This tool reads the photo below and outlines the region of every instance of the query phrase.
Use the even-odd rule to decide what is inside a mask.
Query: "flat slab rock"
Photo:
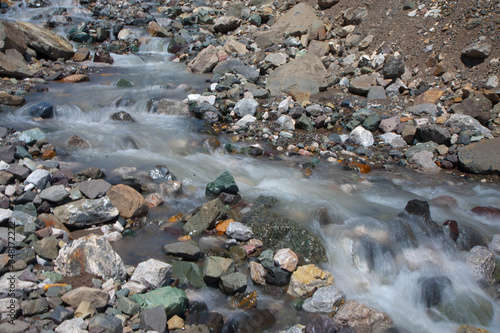
[[[488,174],[495,173],[500,174],[500,152],[498,148],[500,144],[500,137],[493,139],[485,140],[459,148],[457,153],[459,162],[461,168],[468,172],[476,174]]]

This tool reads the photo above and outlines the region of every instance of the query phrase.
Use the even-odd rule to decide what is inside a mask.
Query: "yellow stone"
[[[488,330],[467,325],[464,325],[457,328],[456,333],[490,333]]]
[[[176,315],[175,315],[167,321],[168,330],[183,329],[184,325],[184,323],[183,319]]]
[[[191,236],[190,235],[186,235],[184,236],[183,236],[179,238],[178,237],[178,241],[185,242],[185,241],[189,241],[191,240]]]
[[[292,274],[287,292],[289,294],[295,297],[311,297],[314,292],[319,288],[326,286],[333,285],[334,281],[333,275],[329,272],[321,269],[313,264],[301,266]]]
[[[74,316],[77,317],[84,319],[95,314],[96,310],[92,304],[88,301],[83,300],[78,306],[75,312]]]

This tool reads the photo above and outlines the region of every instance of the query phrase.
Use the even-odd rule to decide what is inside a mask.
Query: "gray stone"
[[[41,28],[32,23],[17,21],[16,26],[22,30],[27,41],[28,46],[34,50],[48,57],[53,60],[57,60],[59,58],[70,59],[74,54],[73,48],[72,44],[54,32]]]
[[[175,242],[177,243],[166,244],[163,248],[167,255],[172,255],[180,257],[187,260],[196,261],[203,257],[203,253],[201,249],[193,243],[189,242]]]
[[[347,300],[345,303],[335,315],[333,319],[336,325],[342,326],[347,325],[353,328],[355,332],[381,332],[393,326],[392,320],[390,318],[386,313],[374,310],[368,307],[363,304],[353,300]]]
[[[424,151],[434,152],[438,146],[438,144],[432,141],[424,143],[420,143],[414,146],[409,148],[405,153],[405,157],[410,160],[416,153]]]
[[[270,53],[265,57],[264,61],[268,62],[277,67],[278,67],[285,64],[287,61],[287,57],[285,53]]]
[[[149,285],[152,289],[156,289],[162,287],[167,284],[167,286],[170,282],[172,270],[172,266],[171,265],[158,260],[152,259],[147,260],[147,261],[139,263],[133,274],[130,279],[132,281],[136,281],[141,283],[145,285]]]
[[[31,316],[47,312],[49,309],[49,304],[46,298],[37,298],[39,299],[30,300],[26,300],[21,303],[21,309],[24,316]]]
[[[15,180],[14,175],[9,172],[4,171],[0,171],[0,185],[5,185],[14,183]]]
[[[379,86],[371,86],[368,91],[367,98],[369,100],[382,100],[387,99],[387,96],[383,87]]]
[[[115,218],[119,215],[118,209],[112,205],[110,199],[106,196],[99,199],[83,199],[54,208],[54,215],[61,221],[67,225],[78,227],[83,227],[105,222],[106,222]]]
[[[104,174],[100,168],[96,167],[91,167],[86,169],[78,171],[75,175],[75,180],[79,181],[80,182],[89,179],[99,179],[104,177]]]
[[[241,20],[237,18],[230,16],[220,16],[215,22],[214,26],[214,30],[217,32],[226,33],[230,31],[232,31],[236,29],[240,26],[241,22]]]
[[[493,90],[500,86],[500,84],[499,77],[496,75],[493,75],[489,76],[487,81],[486,84],[486,89]]]
[[[7,163],[11,163],[15,161],[15,159],[14,154],[15,156],[16,147],[8,145],[1,147],[0,148],[0,160],[5,162]]]
[[[24,78],[25,77],[31,77],[33,74],[29,68],[22,54],[14,49],[7,49],[4,53],[0,52],[0,74],[12,77]]]
[[[423,152],[418,152],[413,155],[410,159],[410,163],[416,164],[418,166],[419,170],[425,173],[437,173],[441,170],[440,169],[434,162],[433,158],[434,154],[428,151],[421,151]]]
[[[432,124],[431,125],[421,126],[418,130],[417,134],[422,142],[432,141],[441,144],[449,144],[451,137],[451,133],[445,128],[441,126]]]
[[[356,77],[350,81],[349,86],[349,91],[355,94],[358,94],[365,95],[368,93],[372,86],[376,84],[376,80],[374,76],[370,75],[363,75]]]
[[[207,284],[217,283],[223,275],[229,273],[234,272],[235,264],[233,260],[229,258],[226,258],[214,256],[211,256],[206,259],[204,269],[204,279]]]
[[[247,279],[246,275],[240,272],[235,272],[228,274],[221,277],[221,286],[225,293],[231,295],[237,292],[244,292],[247,287]]]
[[[106,238],[102,236],[91,235],[84,238],[77,239],[71,243],[66,244],[60,251],[55,263],[56,265],[55,270],[65,276],[73,276],[81,274],[85,272],[103,277],[105,279],[113,278],[118,279],[123,279],[126,275],[126,271],[125,266],[121,258],[113,249]]]
[[[424,103],[422,104],[415,105],[407,108],[406,111],[418,116],[422,115],[422,113],[433,115],[437,114],[437,105],[432,103]]]
[[[36,118],[41,117],[39,118],[47,119],[52,118],[54,115],[54,108],[53,104],[49,103],[50,102],[43,101],[30,106],[27,112],[31,117]]]
[[[22,225],[23,226],[30,224],[32,224],[36,222],[37,218],[24,212],[20,211],[13,211],[10,217],[10,223],[14,224],[14,225],[18,226]]]
[[[7,333],[21,333],[25,331],[29,328],[30,328],[30,324],[26,322],[19,320],[16,319],[11,322],[5,322],[1,324],[0,325],[0,332]]]
[[[6,209],[0,208],[0,224],[1,224],[6,221],[9,220],[13,213],[13,211],[9,209]]]
[[[362,126],[368,130],[370,131],[374,131],[377,130],[381,121],[381,119],[380,115],[376,112],[371,112],[366,118],[363,122]]]
[[[237,102],[234,108],[234,112],[240,117],[242,117],[249,114],[250,115],[254,116],[259,105],[259,104],[256,100],[252,99],[241,99],[241,100]]]
[[[64,185],[56,185],[45,189],[40,193],[40,198],[47,201],[56,203],[61,201],[65,199],[69,196],[69,192],[66,190]]]
[[[217,177],[214,181],[207,184],[205,191],[205,196],[216,196],[223,192],[231,194],[236,194],[240,191],[233,177],[229,173],[228,171],[224,171],[219,177]]]
[[[140,312],[140,306],[135,302],[126,297],[118,297],[117,304],[116,308],[124,313],[132,316]]]
[[[467,131],[471,131],[474,133],[476,133],[488,138],[493,138],[489,129],[481,125],[479,121],[470,116],[462,114],[452,114],[450,118],[445,122],[445,126],[450,127],[454,127],[459,128],[462,132]]]
[[[48,183],[50,181],[51,177],[50,173],[46,170],[42,169],[38,169],[34,171],[25,179],[24,184],[33,184],[36,188],[40,189],[44,189]]]
[[[485,140],[459,148],[457,154],[459,161],[460,168],[471,173],[477,174],[500,173],[500,156],[498,153],[498,148],[500,144],[500,138],[493,139]]]
[[[337,326],[334,322],[332,318],[326,315],[320,315],[313,320],[306,326],[304,330],[300,328],[299,331],[301,333],[304,331],[305,333],[328,332],[348,333],[355,332],[348,326],[344,326],[339,330]],[[285,333],[297,333],[294,331],[288,331]]]
[[[82,301],[88,301],[94,308],[99,309],[105,307],[108,302],[109,298],[108,293],[104,291],[99,289],[83,286],[72,290],[66,293],[61,297],[64,302],[70,306],[75,309],[79,306]]]
[[[467,98],[461,103],[457,104],[453,104],[450,109],[453,112],[457,114],[463,114],[468,115],[478,120],[483,126],[487,126],[488,122],[491,117],[492,102],[485,97],[484,95],[480,94],[475,95]]]
[[[338,3],[340,1],[338,0],[318,0],[318,4],[323,8],[329,8]]]
[[[404,74],[405,70],[405,67],[404,62],[402,58],[393,56],[388,56],[390,57],[387,57],[383,67],[383,75],[385,79],[393,79],[399,77]]]
[[[193,73],[207,73],[213,70],[218,63],[217,50],[214,45],[210,45],[204,49],[192,60],[188,63],[187,67],[187,71]]]
[[[355,8],[349,8],[343,13],[344,25],[357,25],[361,23],[363,19],[367,17],[368,13],[368,11],[366,7],[357,7]]]
[[[166,328],[167,321],[167,317],[163,306],[160,305],[155,307],[142,310],[140,314],[140,319],[143,329],[147,331],[165,332]]]
[[[19,53],[23,54],[26,52],[27,48],[26,40],[23,35],[21,30],[18,29],[12,22],[4,20],[0,20],[0,51],[3,52],[9,49],[16,49]]]
[[[33,247],[34,251],[40,256],[46,259],[54,260],[57,259],[58,253],[58,248],[59,240],[54,237],[47,237],[33,243]]]
[[[92,331],[106,333],[122,333],[123,329],[122,325],[122,321],[117,317],[103,314],[97,314],[90,319],[88,326],[89,331]]]
[[[288,36],[307,35],[308,40],[317,39],[317,30],[319,26],[323,25],[323,21],[317,16],[312,6],[304,2],[301,2],[291,8],[278,18],[270,31],[270,34],[275,36],[275,40],[270,40],[271,44],[278,42],[276,44],[282,43],[284,40],[284,36]],[[260,41],[257,38],[256,41],[260,48],[265,48],[271,45],[265,45]]]
[[[225,210],[221,201],[217,198],[203,205],[188,221],[183,227],[184,232],[195,235],[201,233],[205,230],[213,228],[216,221],[222,219],[227,214]]]
[[[296,128],[307,130],[309,132],[315,131],[314,130],[314,125],[310,118],[304,114],[302,114],[299,119],[298,119],[296,124]]]
[[[317,94],[321,90],[327,87],[330,81],[330,74],[326,70],[320,58],[312,54],[306,54],[306,55],[298,57],[273,71],[269,76],[265,87],[270,91],[272,95],[279,95],[282,93],[288,93],[293,90],[296,90],[313,94]]]
[[[254,82],[258,79],[260,75],[259,70],[251,66],[248,66],[239,59],[229,59],[222,62],[217,65],[213,70],[214,73],[219,74],[224,74],[228,72],[243,75],[249,82]]]
[[[398,116],[395,116],[381,120],[379,127],[384,133],[392,132],[396,130],[397,126],[400,124],[401,120],[402,119]]]
[[[65,321],[65,320],[70,319],[73,315],[73,311],[70,310],[66,308],[61,305],[57,305],[54,309],[54,310],[50,315],[51,319],[58,325]]]
[[[483,246],[475,246],[466,256],[465,260],[471,270],[473,277],[476,281],[481,281],[489,283],[493,277],[493,273],[495,270],[495,254],[487,248]]]
[[[481,36],[478,40],[469,45],[468,47],[463,50],[462,51],[462,55],[472,58],[479,58],[483,59],[488,57],[490,54],[492,49],[492,45],[487,39],[487,37]]]
[[[344,303],[345,299],[345,294],[335,286],[331,285],[331,286],[322,287],[315,291],[312,297],[305,300],[302,306],[302,309],[308,312],[317,313],[331,313],[335,311],[335,307],[339,306]]]
[[[236,239],[240,241],[246,241],[252,238],[253,238],[253,233],[250,227],[247,226],[239,222],[233,222],[228,225],[228,226],[226,230],[226,235],[227,235],[232,238]]]
[[[58,326],[55,330],[56,333],[84,333],[89,332],[86,330],[88,325],[87,324],[82,318],[73,318],[75,319],[66,320]]]
[[[474,325],[489,326],[494,317],[494,309],[489,299],[488,299],[469,290],[467,291],[455,294],[451,297],[435,307],[437,311],[449,320],[458,324],[468,323],[470,325]]]
[[[97,180],[92,179],[78,184],[78,188],[86,197],[90,199],[94,199],[100,197],[101,197],[106,194],[106,192],[110,189],[112,185],[104,180],[100,179],[95,179]]]

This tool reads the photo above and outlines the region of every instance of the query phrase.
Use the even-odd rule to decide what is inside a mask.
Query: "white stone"
[[[406,147],[407,145],[402,136],[391,132],[378,136],[385,142],[383,143],[391,145],[394,148],[399,148]]]
[[[495,254],[487,248],[483,246],[475,246],[466,256],[466,263],[470,268],[475,281],[484,281],[488,282],[492,279],[495,268]]]
[[[276,122],[280,125],[283,130],[287,131],[291,131],[295,130],[295,121],[291,116],[287,115],[281,115]]]
[[[245,126],[249,124],[250,123],[254,123],[257,119],[257,118],[249,114],[248,114],[244,116],[234,125],[241,126]]]
[[[252,238],[253,238],[253,233],[250,227],[247,226],[239,222],[233,222],[228,225],[228,226],[226,230],[226,235],[227,235],[232,238],[242,241],[246,241]]]
[[[282,53],[271,53],[267,55],[264,60],[272,64],[277,67],[282,65],[286,63],[287,62],[287,58],[286,54]]]
[[[288,97],[280,102],[278,106],[278,112],[281,113],[285,113],[287,112],[289,108],[289,105],[292,101],[292,99],[289,95]]]
[[[2,160],[0,162],[0,170],[5,170],[9,168],[10,166],[9,164]]]
[[[372,133],[360,125],[360,126],[356,127],[350,134],[349,137],[357,144],[361,145],[366,148],[372,146],[374,143],[374,139]]]
[[[12,215],[12,210],[8,209],[4,209],[0,208],[0,223],[1,223],[9,219]]]
[[[209,105],[214,105],[216,100],[216,96],[215,95],[211,95],[205,96],[206,95],[201,95],[197,100],[198,104],[200,104],[204,102],[211,104]]]
[[[124,231],[124,227],[122,226],[120,222],[119,223],[118,221],[114,223],[112,227],[117,231],[122,232]]]
[[[85,329],[87,328],[87,323],[81,318],[72,318],[74,319],[67,320],[61,323],[55,330],[56,333],[87,333],[89,332]]]
[[[197,102],[198,100],[201,96],[200,94],[190,94],[187,96],[188,102]]]
[[[43,189],[47,184],[50,178],[50,173],[46,170],[42,169],[38,169],[34,171],[25,179],[24,184],[33,184],[36,188]]]
[[[109,232],[104,235],[109,241],[110,242],[115,242],[121,239],[122,239],[122,234],[120,232],[116,231],[111,231],[113,232]]]
[[[255,115],[257,108],[259,104],[256,100],[252,99],[241,99],[241,100],[237,102],[233,110],[239,117],[243,117],[245,115],[249,114],[253,116]]]
[[[10,197],[11,196],[16,193],[17,187],[13,185],[7,185],[4,192],[5,195]]]
[[[0,279],[0,293],[7,295],[10,292],[9,289],[11,285],[9,281],[12,281],[7,279],[14,276],[15,286],[15,292],[24,292],[28,293],[38,288],[38,284],[32,282],[20,280],[19,277],[22,273],[22,271],[18,272],[9,272],[8,274],[4,274]]]
[[[151,286],[151,289],[156,289],[162,287],[170,282],[172,270],[172,266],[168,264],[158,260],[152,259],[147,260],[149,261],[142,262],[138,265],[133,274],[130,280],[142,283],[142,284]]]
[[[274,263],[281,268],[290,272],[296,271],[295,270],[298,264],[298,256],[291,249],[287,248],[283,249],[279,249],[274,256]]]
[[[130,281],[122,285],[122,289],[127,289],[134,293],[142,293],[147,290],[147,289],[148,288],[141,283]]]

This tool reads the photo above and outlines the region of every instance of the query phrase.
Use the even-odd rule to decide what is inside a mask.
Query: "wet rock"
[[[147,30],[152,37],[171,37],[172,35],[168,30],[160,26],[157,22],[153,21],[152,21],[148,23]]]
[[[214,312],[203,312],[201,313],[197,313],[189,314],[186,318],[185,325],[188,326],[198,325],[202,325],[207,328],[211,332],[221,332],[224,324],[224,318],[221,314]]]
[[[250,276],[253,282],[261,285],[265,285],[266,283],[266,277],[267,273],[265,269],[261,264],[254,261],[250,261],[249,264],[250,272]],[[500,246],[499,244],[499,248],[500,250]],[[500,244],[500,239],[499,242]]]
[[[478,58],[482,59],[486,58],[490,55],[492,48],[492,44],[488,41],[487,37],[481,36],[478,40],[469,45],[468,47],[463,50],[462,51],[462,55],[467,57],[474,58]]]
[[[254,237],[251,228],[239,222],[233,222],[228,225],[228,226],[225,233],[231,238],[241,241],[246,241]]]
[[[202,288],[206,286],[206,285],[203,279],[203,274],[202,267],[191,262],[177,261],[172,264],[173,269],[172,270],[172,277],[178,279],[181,284],[187,284],[196,288]]]
[[[140,312],[140,319],[143,329],[148,331],[151,330],[159,332],[164,332],[166,328],[167,318],[164,307],[161,305],[150,308],[147,308]]]
[[[272,95],[278,95],[282,93],[290,93],[292,90],[296,90],[313,94],[317,94],[321,90],[327,87],[329,83],[330,75],[326,70],[320,58],[312,54],[306,54],[306,55],[299,57],[276,69],[270,74],[265,87],[270,91]]]
[[[286,271],[293,272],[297,268],[298,262],[299,262],[298,257],[292,250],[286,248],[280,250],[276,252],[273,259],[275,264],[283,269],[288,270]]]
[[[214,30],[217,32],[226,33],[232,31],[236,29],[240,26],[241,22],[241,20],[237,18],[229,16],[220,16],[215,22],[214,26]]]
[[[0,51],[4,52],[5,50],[12,49],[16,49],[19,53],[23,54],[26,52],[27,46],[26,40],[20,29],[16,27],[13,23],[5,20],[1,20],[0,23]]]
[[[317,289],[321,287],[332,285],[334,281],[334,279],[331,273],[323,270],[312,264],[308,265],[301,266],[293,273],[291,277],[290,282],[287,293],[293,296],[298,297],[306,297],[311,296],[313,292]]]
[[[90,56],[90,52],[89,49],[85,48],[79,48],[75,53],[72,58],[73,61],[78,62],[82,62],[88,60]]]
[[[291,273],[279,267],[269,266],[271,267],[266,267],[267,272],[266,275],[266,283],[272,285],[282,287],[286,286],[290,283]]]
[[[175,178],[173,175],[165,165],[158,165],[151,169],[149,174],[152,179],[157,183],[162,183],[162,182],[175,180]]]
[[[117,208],[113,206],[109,198],[105,196],[99,199],[83,199],[60,206],[56,207],[54,210],[54,215],[61,221],[68,226],[81,227],[89,226],[94,224],[106,222],[115,218],[120,214]]]
[[[172,270],[172,266],[166,263],[153,259],[149,259],[148,261],[142,262],[138,265],[130,279],[132,281],[136,281],[141,283],[145,285],[149,285],[151,289],[156,289],[162,287],[170,282]]]
[[[163,248],[167,255],[172,255],[180,257],[186,260],[196,261],[200,260],[203,256],[203,251],[199,247],[194,244],[190,242],[175,242],[177,243],[166,244]]]
[[[405,70],[405,67],[403,59],[398,57],[392,56],[388,56],[390,57],[387,57],[383,67],[383,75],[385,79],[393,79],[399,77],[404,74]]]
[[[59,58],[70,59],[74,54],[73,48],[72,44],[57,34],[51,31],[42,29],[34,24],[26,22],[18,21],[15,25],[23,31],[29,47],[38,52],[54,60]]]
[[[99,309],[105,307],[109,299],[108,293],[104,291],[99,289],[82,286],[66,293],[61,297],[64,302],[70,306],[75,309],[84,301],[90,302],[94,308]]]
[[[217,50],[213,45],[209,45],[209,46],[202,50],[193,60],[188,63],[187,67],[187,71],[193,73],[207,73],[213,70],[218,63]]]
[[[212,284],[218,282],[223,275],[230,273],[234,271],[235,264],[232,259],[214,256],[211,256],[206,259],[204,269],[204,279],[207,284]]]
[[[100,168],[96,167],[92,167],[79,171],[75,174],[75,178],[76,180],[81,182],[88,179],[99,179],[104,177],[104,174]]]
[[[246,275],[240,272],[234,272],[229,274],[221,276],[221,287],[225,293],[231,295],[237,292],[244,292],[247,287],[247,279]]]
[[[94,331],[106,333],[120,333],[123,331],[122,322],[119,318],[114,316],[103,314],[98,314],[93,316],[89,321],[88,327],[89,331]]]
[[[63,200],[69,196],[69,192],[67,191],[66,190],[64,185],[57,185],[44,189],[40,194],[40,199],[55,203],[59,202]]]
[[[457,154],[459,161],[460,168],[470,173],[477,174],[500,173],[500,157],[496,154],[498,145],[500,144],[500,138],[485,140],[459,148]]]
[[[47,237],[37,241],[33,244],[33,248],[38,255],[44,258],[52,260],[56,260],[58,256],[59,249],[58,248],[59,244],[59,240],[54,237]]]
[[[117,208],[121,217],[126,218],[131,218],[141,216],[147,214],[149,208],[144,198],[141,194],[131,187],[123,184],[119,184],[111,187],[106,193],[106,195],[110,200],[112,205]]]
[[[428,307],[432,307],[437,305],[441,303],[445,294],[447,288],[451,288],[452,284],[451,280],[444,276],[436,276],[432,277],[425,277],[418,280],[421,289],[420,298],[422,303]]]
[[[38,141],[45,140],[46,139],[46,135],[41,129],[37,128],[35,128],[28,130],[24,131],[20,134],[18,138],[20,141],[24,141],[28,145],[32,145],[36,142]]]
[[[110,278],[121,279],[125,278],[126,274],[125,266],[121,258],[113,249],[106,238],[103,236],[92,235],[87,237],[81,238],[65,245],[60,251],[55,263],[56,266],[55,270],[65,276],[73,276],[81,274],[84,272],[100,276],[106,279]]]
[[[494,253],[487,248],[483,246],[475,246],[467,255],[465,259],[467,264],[471,268],[473,276],[476,281],[483,281],[488,282],[492,279],[495,268],[495,257]]]
[[[238,59],[229,59],[219,63],[213,70],[214,73],[219,74],[231,73],[243,75],[247,80],[251,82],[255,82],[259,78],[260,74],[259,70],[252,66],[248,66],[242,61]]]
[[[335,315],[333,319],[336,325],[341,326],[349,326],[353,328],[355,332],[371,332],[382,331],[385,329],[391,328],[393,324],[389,316],[383,312],[379,312],[353,300],[347,300],[345,303]]]
[[[42,169],[38,169],[34,171],[26,178],[27,179],[23,182],[26,184],[33,184],[36,188],[40,189],[44,189],[50,180],[51,177],[50,174],[47,170]]]
[[[345,299],[345,294],[341,291],[332,285],[323,287],[316,290],[311,298],[306,299],[302,305],[302,309],[308,312],[317,313],[330,313],[334,312],[337,307],[344,303]]]
[[[489,300],[470,291],[465,293],[461,293],[447,300],[436,307],[440,314],[445,316],[449,320],[460,324],[464,324],[488,326],[493,318],[494,312],[493,307]]]
[[[75,83],[86,82],[90,81],[90,79],[88,75],[82,74],[75,74],[64,77],[60,81],[60,82],[69,83]]]
[[[98,49],[95,53],[94,55],[93,62],[103,63],[112,64],[114,63],[114,60],[109,52],[102,49]]]
[[[276,321],[275,317],[269,310],[265,309],[256,309],[239,315],[234,317],[227,322],[223,329],[223,332],[233,333],[244,332],[263,332],[272,327]]]
[[[22,54],[14,49],[9,49],[4,51],[4,53],[0,52],[0,74],[12,77],[24,78],[25,77],[31,77],[33,74],[29,68]]]
[[[111,120],[116,121],[129,122],[134,123],[136,122],[134,118],[127,112],[123,111],[118,111],[120,112],[113,113],[110,117]]]
[[[234,108],[234,112],[240,117],[244,117],[242,116],[249,115],[254,116],[259,105],[259,104],[256,100],[252,99],[241,99],[241,100],[237,102]]]
[[[216,221],[224,218],[227,213],[223,206],[222,202],[217,198],[205,204],[198,210],[193,215],[183,227],[184,232],[190,234],[199,234],[205,230],[213,228]]]
[[[101,197],[106,194],[106,192],[110,189],[112,185],[105,181],[101,179],[95,179],[97,180],[92,179],[81,183],[79,183],[78,188],[86,197],[90,199],[94,199],[100,197]]]
[[[162,305],[168,317],[175,315],[182,315],[186,309],[188,304],[188,299],[185,293],[180,289],[167,286],[149,292],[144,294],[135,294],[131,296],[131,299],[140,305],[141,309],[153,308],[159,305]]]
[[[338,329],[333,320],[333,319],[325,315],[322,315],[316,318],[307,325],[305,329],[305,333],[315,333],[338,332]]]
[[[357,126],[349,135],[350,139],[352,139],[355,143],[360,145],[366,148],[372,146],[374,143],[374,139],[372,133],[361,126]]]

